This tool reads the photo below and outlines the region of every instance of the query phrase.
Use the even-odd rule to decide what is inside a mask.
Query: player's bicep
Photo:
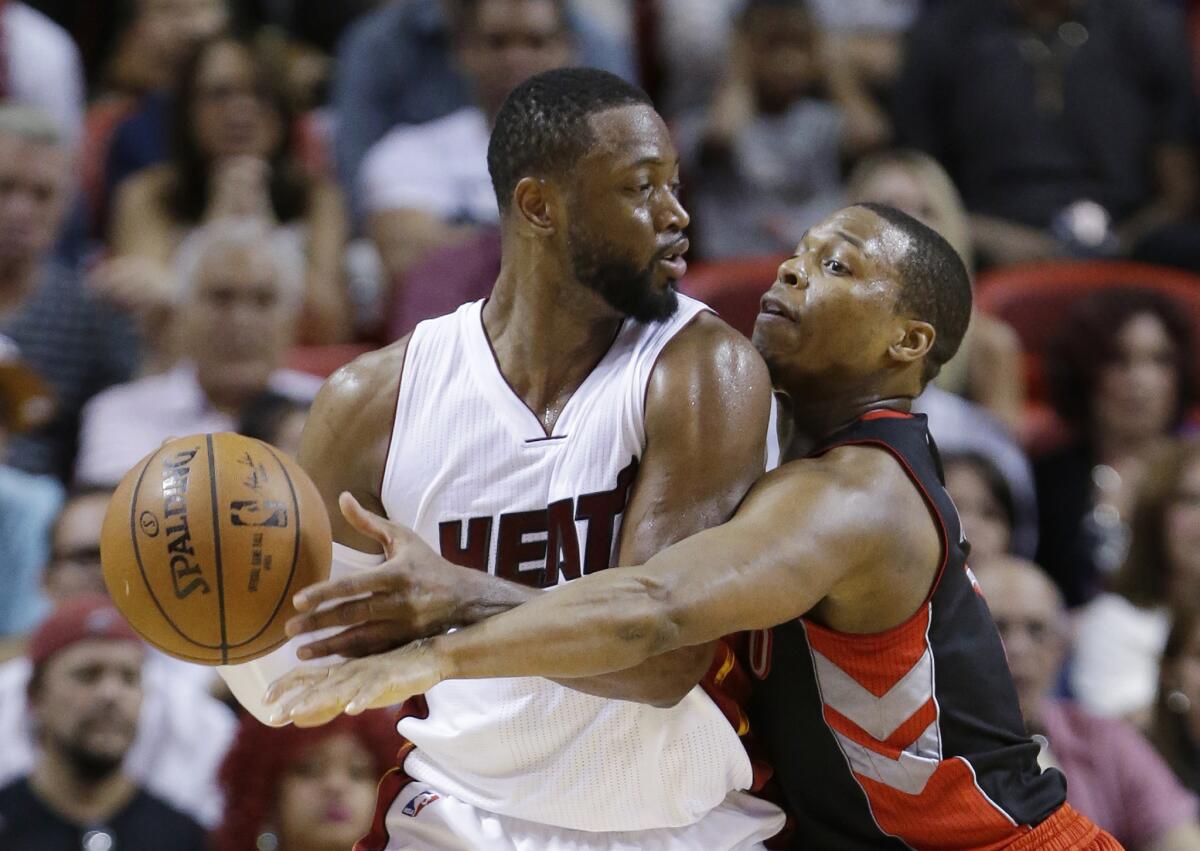
[[[702,314],[665,349],[651,376],[646,403],[646,448],[624,521],[619,556],[619,564],[640,564],[664,547],[687,536],[726,521],[764,469],[766,435],[770,409],[770,382],[764,363],[747,341],[711,314]]]
[[[868,558],[879,540],[881,530],[860,527],[854,516],[858,494],[821,471],[803,473],[779,472],[768,475],[754,488],[731,521],[679,543],[648,562],[643,568],[664,590],[666,616],[678,636],[674,643],[686,645],[738,631],[771,627],[806,614]]]

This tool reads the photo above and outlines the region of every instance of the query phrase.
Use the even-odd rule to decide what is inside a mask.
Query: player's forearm
[[[706,644],[700,646],[684,647],[649,658],[626,669],[594,676],[558,677],[560,684],[598,697],[626,700],[660,706],[674,705],[688,693],[703,676],[711,663],[715,645]],[[500,579],[488,574],[478,573],[463,591],[467,598],[462,609],[461,623],[474,624],[501,614],[541,596],[543,592]]]
[[[583,577],[512,610],[435,639],[431,645],[448,680],[524,676],[570,679],[599,677],[633,668],[653,657],[681,646],[672,634],[661,599],[663,589],[640,570],[628,568]]]

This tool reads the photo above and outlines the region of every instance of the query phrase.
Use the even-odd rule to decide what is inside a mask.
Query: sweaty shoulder
[[[711,312],[703,311],[675,335],[662,351],[650,376],[646,404],[647,419],[665,411],[686,412],[697,407],[701,395],[708,395],[725,414],[765,416],[769,413],[771,386],[767,367],[750,341]]]
[[[875,446],[839,446],[818,457],[788,462],[780,470],[798,497],[804,489],[817,489],[825,497],[808,508],[824,513],[853,547],[857,562],[813,613],[820,622],[846,632],[872,632],[888,629],[907,619],[926,598],[942,560],[942,542],[933,516],[918,487],[892,453]]]
[[[380,487],[394,420],[395,410],[409,338],[408,336],[391,345],[364,355],[334,373],[325,383],[318,394],[307,419],[299,453],[299,461],[321,492],[333,524],[335,541],[367,551],[379,549],[351,530],[342,517],[336,503],[341,491],[349,491],[366,507],[381,513]]]

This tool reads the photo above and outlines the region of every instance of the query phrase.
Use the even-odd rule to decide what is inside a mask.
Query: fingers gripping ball
[[[129,622],[149,643],[171,655],[200,664],[236,664],[264,655],[285,642],[284,623],[295,614],[291,600],[296,591],[327,578],[332,555],[331,524],[317,489],[296,462],[266,443],[231,433],[194,435],[169,441],[129,470],[111,499],[104,523],[101,545],[103,573],[111,597]]]

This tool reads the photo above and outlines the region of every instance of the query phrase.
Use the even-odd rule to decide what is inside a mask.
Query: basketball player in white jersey
[[[420,325],[409,337],[342,370],[322,389],[308,421],[299,459],[327,500],[336,538],[332,585],[341,601],[302,618],[294,632],[327,631],[300,656],[377,653],[505,611],[584,574],[643,561],[670,543],[726,520],[763,469],[770,396],[769,376],[752,346],[698,303],[673,290],[684,271],[688,217],[677,197],[678,161],[666,128],[642,91],[605,72],[571,68],[539,75],[516,89],[498,114],[487,157],[502,216],[503,266],[490,298]],[[733,662],[727,647],[710,644],[664,654],[626,672],[560,682],[533,678],[444,683],[407,707],[397,729],[408,741],[398,770],[384,780],[375,827],[358,850],[428,849],[475,851],[630,849],[682,851],[756,848],[783,826],[779,809],[747,793],[756,777],[738,734],[745,720],[732,708],[732,722],[698,682],[717,690]],[[338,507],[343,491],[374,512],[411,527],[454,565],[418,583],[367,534],[353,499]],[[223,672],[240,701],[265,720],[265,684],[298,663],[297,640],[266,659]]]

